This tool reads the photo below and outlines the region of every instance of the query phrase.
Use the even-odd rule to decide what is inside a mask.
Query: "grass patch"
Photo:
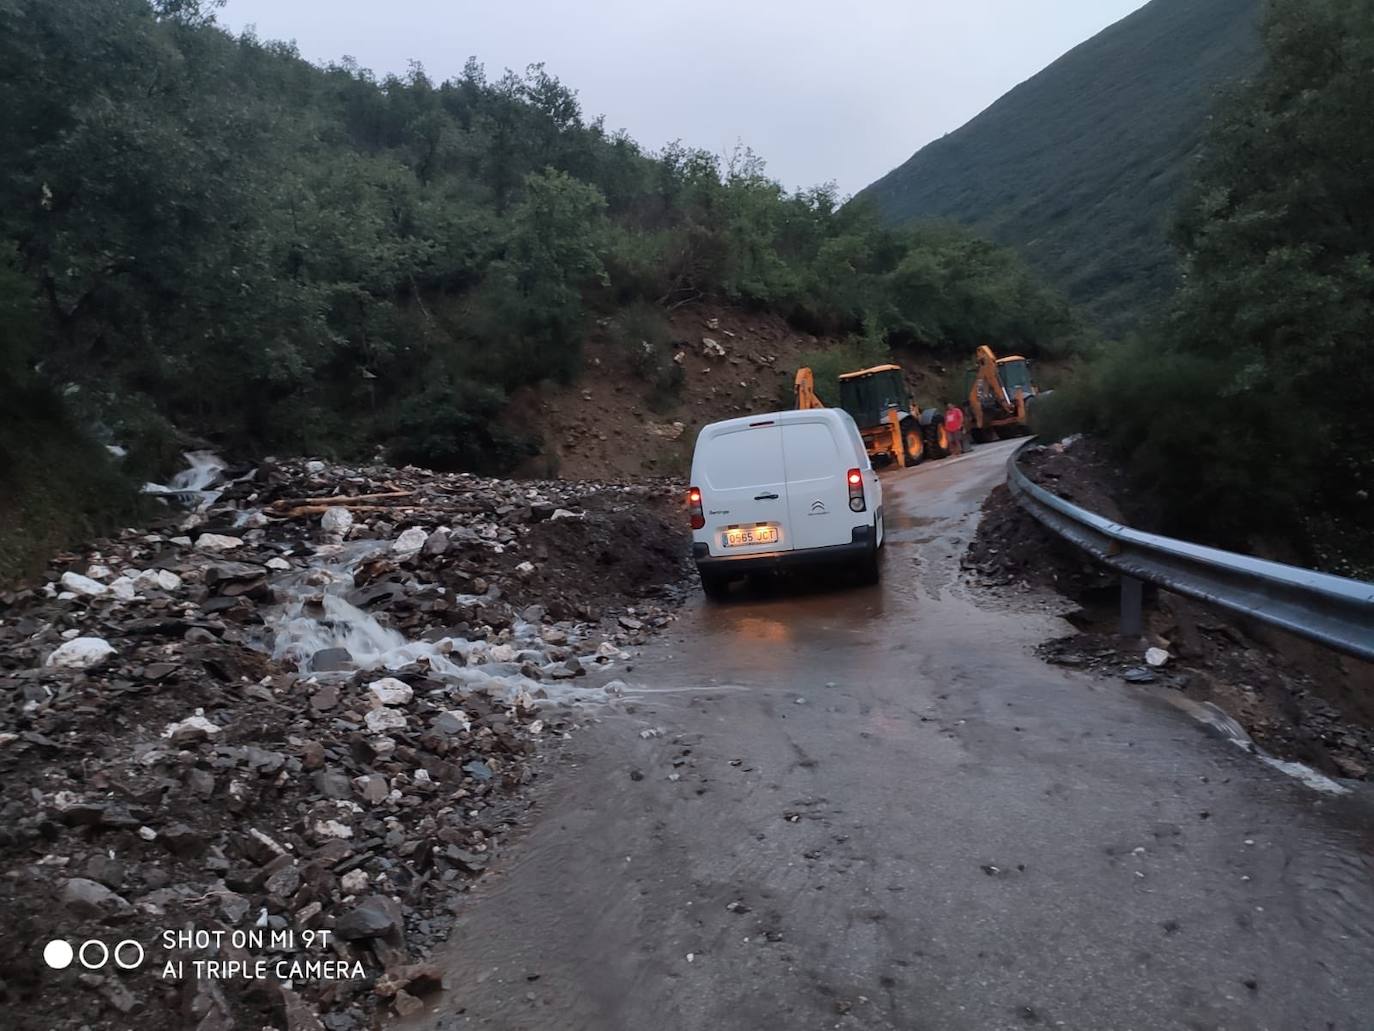
[[[105,533],[146,514],[150,506],[117,467],[107,450],[84,435],[65,413],[58,398],[43,388],[7,388],[0,409],[0,584],[38,574],[52,554],[80,540]]]

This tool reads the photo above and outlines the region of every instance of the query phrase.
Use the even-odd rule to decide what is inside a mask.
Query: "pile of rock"
[[[224,486],[203,513],[169,512],[164,523],[60,557],[45,582],[0,594],[0,859],[6,876],[5,996],[48,1027],[289,1026],[341,1030],[365,1025],[380,1005],[411,1010],[439,976],[416,959],[446,935],[452,903],[491,862],[501,834],[519,818],[539,741],[564,737],[583,717],[576,698],[613,696],[631,649],[671,619],[685,548],[674,510],[653,503],[672,491],[604,484],[518,483],[381,468],[350,469],[314,462],[276,465]],[[58,974],[42,965],[41,945],[52,937],[140,940],[149,955],[139,971]],[[337,961],[335,977],[255,980],[191,977],[193,959],[303,959]],[[161,948],[164,930],[292,931],[265,948]],[[278,647],[289,615],[333,646],[284,655]],[[163,976],[165,962],[186,962],[181,976]]]

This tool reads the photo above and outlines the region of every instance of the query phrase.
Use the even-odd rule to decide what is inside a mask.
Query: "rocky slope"
[[[669,334],[649,364],[681,370],[675,387],[664,391],[647,382],[636,352],[614,343],[614,319],[601,320],[584,347],[586,371],[574,386],[547,384],[518,393],[510,405],[511,427],[542,436],[544,452],[520,471],[528,474],[629,479],[667,475],[687,476],[696,431],[712,421],[793,406],[794,376],[807,355],[839,347],[842,339],[801,332],[779,316],[723,305],[702,303],[679,309],[669,319]],[[952,370],[972,361],[972,355],[927,356],[896,355],[915,397],[924,406],[954,399],[942,396],[942,386]]]
[[[385,1009],[406,1013],[437,980],[422,958],[447,932],[452,909],[522,817],[522,788],[536,772],[538,755],[575,730],[591,705],[613,704],[636,645],[671,619],[686,548],[675,483],[511,482],[399,469],[292,462],[245,471],[209,469],[180,499],[200,508],[57,557],[42,582],[0,593],[0,911],[7,926],[0,1003],[5,1026],[20,1028],[353,1028],[371,1025]],[[123,945],[119,955],[135,969],[73,962],[48,941]]]

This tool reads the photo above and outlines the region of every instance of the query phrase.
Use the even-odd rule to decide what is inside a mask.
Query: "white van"
[[[812,563],[836,562],[852,564],[865,582],[876,583],[879,577],[879,551],[884,541],[881,487],[853,418],[841,409],[812,409],[751,416],[709,424],[697,434],[688,500],[693,535],[693,553],[707,596],[721,597],[734,577],[761,570]]]

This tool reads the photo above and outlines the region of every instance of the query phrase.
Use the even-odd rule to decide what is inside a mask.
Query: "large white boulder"
[[[180,744],[213,738],[222,728],[205,717],[202,712],[198,712],[180,721],[167,724],[161,737],[170,739],[173,743]]]
[[[381,707],[368,711],[365,716],[365,722],[369,730],[374,733],[383,733],[389,730],[395,730],[404,728],[407,722],[405,714],[393,708]]]
[[[168,570],[158,569],[148,569],[140,572],[133,578],[133,585],[140,590],[161,590],[165,592],[171,592],[180,588],[182,584],[181,578],[176,574]]]
[[[385,706],[407,704],[413,699],[413,689],[407,684],[394,677],[387,677],[369,684],[368,689],[374,706]]]
[[[199,550],[215,552],[222,552],[232,550],[242,546],[243,542],[240,538],[206,532],[199,535],[194,546]]]
[[[69,571],[62,575],[60,582],[63,588],[79,596],[88,597],[99,597],[108,593],[109,587],[91,578]]]
[[[422,527],[411,527],[401,533],[393,545],[393,551],[401,555],[412,555],[419,552],[426,542],[429,535]]]
[[[330,507],[325,510],[321,517],[321,529],[327,536],[338,539],[346,537],[354,522],[354,517],[348,509],[340,507]]]
[[[115,598],[124,601],[134,600],[137,592],[134,580],[128,576],[121,576],[110,582],[109,588],[110,592]]]
[[[44,666],[75,669],[91,669],[99,666],[115,653],[115,649],[105,640],[97,637],[78,637],[64,643],[52,652],[45,661]]]

